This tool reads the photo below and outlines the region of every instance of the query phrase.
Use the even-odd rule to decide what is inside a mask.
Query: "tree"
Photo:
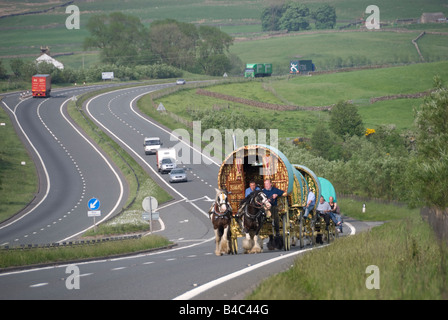
[[[202,70],[205,74],[212,75],[221,75],[225,72],[230,70],[231,66],[231,61],[228,55],[230,46],[233,42],[233,38],[215,27],[207,26],[200,26],[198,29],[194,24],[180,22],[170,19],[156,21],[151,24],[149,33],[152,51],[159,61],[186,70],[193,71]]]
[[[8,74],[7,73],[6,68],[4,68],[2,63],[4,62],[1,59],[0,61],[0,79],[6,79],[8,78]]]
[[[335,8],[327,4],[322,4],[324,5],[319,6],[316,10],[311,13],[311,17],[315,20],[315,23],[316,29],[333,29],[336,24],[336,13]]]
[[[280,26],[279,22],[285,10],[284,4],[273,4],[268,7],[264,8],[261,15],[262,29],[264,31],[275,31],[280,30]]]
[[[363,124],[362,119],[358,112],[357,107],[353,105],[346,102],[338,102],[332,109],[330,115],[330,126],[337,135],[341,137],[347,136],[354,136],[352,135],[362,136],[365,130]]]
[[[317,127],[313,133],[311,137],[311,141],[310,141],[312,149],[312,153],[316,156],[318,156],[330,161],[339,159],[341,155],[341,147],[339,143],[338,138],[328,130],[325,126],[321,125],[322,126]]]
[[[435,206],[443,210],[448,207],[448,99],[448,88],[444,87],[439,78],[435,78],[435,89],[415,113],[415,123],[417,127],[417,156],[411,166],[413,171],[409,173],[412,193],[411,201],[414,205],[422,203],[429,206]]]
[[[309,24],[310,12],[308,7],[303,4],[295,2],[291,2],[285,5],[285,10],[282,16],[279,21],[279,25],[280,29],[285,29],[289,31],[294,31],[305,30],[309,29]]]
[[[193,24],[183,23],[170,19],[165,19],[167,20],[156,21],[151,24],[149,34],[151,51],[157,58],[158,62],[163,63],[187,70],[193,70],[196,63],[196,46],[199,39],[199,35],[197,29]]]
[[[199,32],[200,40],[198,47],[198,62],[205,74],[212,75],[221,75],[230,69],[230,60],[225,53],[229,53],[229,48],[233,43],[233,38],[215,27],[207,26],[199,26]]]
[[[24,61],[22,59],[18,58],[15,58],[10,61],[10,67],[15,77],[20,78],[21,78],[22,74],[22,70],[24,65]]]
[[[139,18],[130,15],[126,15],[120,12],[114,12],[108,15],[104,14],[91,16],[87,24],[87,28],[91,35],[84,40],[84,48],[96,48],[100,49],[101,62],[106,63],[120,65],[133,65],[142,64],[142,62],[147,62],[149,49],[149,42],[148,31],[141,22]]]

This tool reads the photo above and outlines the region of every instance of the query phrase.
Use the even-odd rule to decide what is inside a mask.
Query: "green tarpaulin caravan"
[[[320,177],[318,177],[320,184],[321,190],[321,194],[327,202],[329,201],[329,197],[332,196],[334,198],[334,202],[337,202],[336,192],[331,182],[324,178]]]

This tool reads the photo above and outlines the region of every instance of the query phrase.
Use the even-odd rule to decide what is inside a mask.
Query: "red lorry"
[[[51,76],[48,74],[37,74],[33,76],[32,77],[32,96],[35,97],[48,97],[50,96],[51,88]]]

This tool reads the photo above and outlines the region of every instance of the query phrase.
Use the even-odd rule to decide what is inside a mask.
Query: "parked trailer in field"
[[[248,63],[246,64],[245,73],[245,78],[264,77],[271,76],[272,74],[272,64],[270,63],[264,63],[260,64],[256,63]]]
[[[37,74],[33,76],[32,77],[32,96],[35,97],[48,97],[50,96],[51,88],[51,75],[47,74]]]

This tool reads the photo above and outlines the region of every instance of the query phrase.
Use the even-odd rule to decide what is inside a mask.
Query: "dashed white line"
[[[111,271],[116,271],[125,269],[128,267],[119,267],[115,268],[112,268]]]
[[[39,283],[37,284],[31,285],[28,287],[32,288],[35,288],[45,286],[49,284],[50,283]]]

